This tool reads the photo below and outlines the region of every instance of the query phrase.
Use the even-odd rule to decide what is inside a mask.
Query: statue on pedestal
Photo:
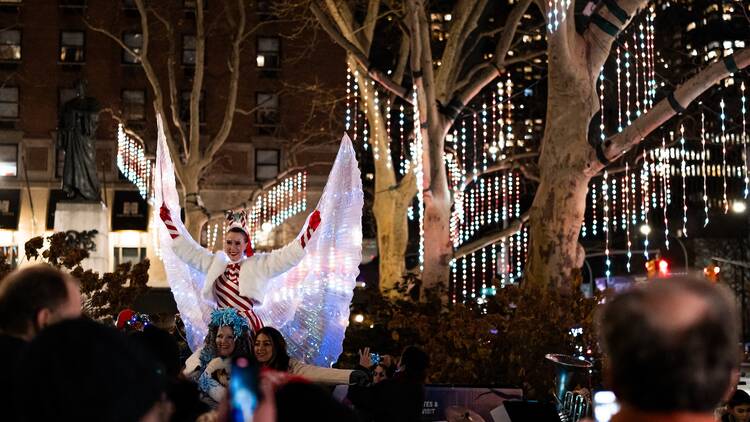
[[[86,96],[87,81],[79,80],[76,84],[76,97],[64,104],[59,121],[57,147],[62,148],[65,152],[62,187],[68,199],[100,202],[101,198],[100,186],[97,174],[97,169],[95,157],[95,137],[98,124],[98,115],[101,107],[96,99]]]

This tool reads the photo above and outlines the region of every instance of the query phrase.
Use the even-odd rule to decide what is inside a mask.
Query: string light
[[[641,180],[645,181],[642,185],[642,197],[643,201],[642,210],[642,218],[644,227],[649,228],[649,190],[653,193],[653,189],[649,189],[648,180],[649,180],[649,166],[648,157],[644,149],[642,157],[643,159],[642,175]],[[644,238],[644,255],[645,259],[649,259],[649,254],[648,250],[649,246],[649,237],[650,229],[643,232]]]
[[[627,259],[626,266],[627,272],[630,272],[631,268],[631,259],[632,255],[631,251],[630,226],[630,180],[629,165],[626,161],[625,168],[624,186],[625,196],[625,202],[626,216],[625,220],[626,240],[627,253],[626,255]]]
[[[702,149],[701,160],[701,164],[703,183],[703,191],[704,213],[705,214],[704,227],[708,226],[709,220],[708,200],[707,179],[707,175],[706,162],[707,158],[706,147],[705,119],[705,113],[701,110],[701,139]]]
[[[687,205],[686,182],[686,152],[685,147],[684,126],[680,124],[680,135],[681,157],[681,167],[682,189],[682,197],[683,219],[683,228],[682,232],[684,237],[688,237],[687,230]]]
[[[306,209],[306,202],[307,176],[306,172],[298,172],[282,180],[269,190],[258,196],[253,206],[246,211],[248,216],[247,220],[248,228],[252,236],[253,242],[257,242],[261,236],[265,235],[269,229],[274,229],[290,218]]]
[[[667,250],[670,246],[669,237],[668,218],[667,207],[670,202],[669,187],[669,155],[666,146],[666,140],[664,136],[662,136],[662,145],[660,163],[661,161],[661,173],[662,179],[663,201],[662,205],[663,213],[664,226],[665,244]]]
[[[727,195],[727,176],[726,153],[726,141],[727,141],[725,129],[725,103],[723,97],[720,102],[721,114],[720,112],[721,128],[722,159],[723,194],[723,198],[724,214],[728,213],[729,209],[729,203]]]
[[[352,70],[348,65],[346,68],[346,116],[344,120],[344,129],[348,132],[351,127],[352,123],[352,109],[351,105],[352,89]]]
[[[547,26],[548,32],[552,33],[558,29],[560,25],[564,23],[567,14],[567,10],[571,3],[571,0],[548,0],[548,9],[547,18],[548,24]]]
[[[150,193],[151,185],[152,162],[146,158],[144,146],[127,135],[122,124],[118,124],[118,150],[116,160],[118,168],[125,177],[138,188],[139,193],[143,199],[147,199]]]
[[[745,185],[743,198],[747,198],[750,190],[750,178],[748,174],[748,169],[747,162],[749,157],[748,154],[748,138],[746,126],[746,106],[745,87],[745,83],[743,80],[740,87],[741,91],[741,104],[742,126],[742,141],[743,147],[742,166],[744,174],[744,181]]]
[[[611,263],[609,245],[609,194],[608,173],[605,169],[602,181],[602,197],[604,205],[603,210],[604,210],[603,219],[603,229],[605,236],[605,259],[606,269],[605,274],[608,282],[611,274]]]
[[[415,163],[415,173],[416,177],[419,221],[419,255],[420,271],[424,270],[424,197],[423,193],[424,189],[424,177],[422,155],[423,148],[421,130],[421,119],[419,113],[418,107],[413,107],[414,111],[414,134],[415,144],[412,150],[412,162]],[[412,86],[412,93],[413,104],[417,104],[417,91],[416,86]]]
[[[621,92],[621,55],[621,51],[619,46],[617,46],[616,51],[616,61],[617,89],[617,104],[618,126],[618,132],[622,132],[623,128],[622,123],[622,115]],[[600,104],[603,104],[602,98],[600,98]],[[604,110],[602,110],[602,114],[604,114]]]

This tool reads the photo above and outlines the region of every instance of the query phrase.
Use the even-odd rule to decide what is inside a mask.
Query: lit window
[[[4,144],[0,146],[0,176],[8,176],[13,177],[17,176],[18,144]]]
[[[19,91],[18,87],[2,87],[0,90],[0,119],[15,119],[19,117]]]
[[[145,90],[122,90],[122,109],[124,118],[130,121],[142,121],[145,117]]]
[[[183,37],[182,60],[183,65],[195,65],[196,61],[196,37],[192,35],[184,35]]]
[[[21,30],[6,30],[0,32],[0,61],[17,61],[21,60]]]
[[[81,31],[62,31],[60,39],[60,62],[67,63],[82,63],[85,59],[85,34]]]
[[[123,36],[123,43],[131,50],[136,54],[139,55],[141,52],[143,41],[143,37],[141,33],[124,33]],[[136,64],[140,62],[140,59],[136,56],[123,49],[122,56],[122,62],[128,64]]]
[[[255,154],[255,179],[259,181],[273,179],[278,175],[280,163],[280,150],[276,149],[256,149]]]
[[[257,40],[257,53],[256,62],[258,67],[263,68],[267,70],[280,68],[280,58],[279,54],[280,50],[280,39],[277,37],[259,37]]]

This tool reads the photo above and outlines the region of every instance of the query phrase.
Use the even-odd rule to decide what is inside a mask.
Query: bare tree
[[[619,157],[715,83],[750,63],[750,52],[744,50],[699,72],[621,132],[607,139],[595,148],[588,143],[588,125],[600,107],[596,86],[596,80],[618,34],[627,27],[634,15],[648,3],[644,0],[601,1],[593,12],[592,24],[580,35],[575,29],[574,2],[570,2],[563,25],[548,34],[546,51],[520,51],[518,40],[523,16],[535,12],[547,17],[549,4],[542,0],[522,0],[515,2],[503,22],[488,20],[486,14],[494,10],[487,0],[459,0],[454,3],[451,25],[443,51],[433,50],[428,19],[429,7],[423,0],[351,2],[328,0],[308,6],[333,40],[347,51],[349,66],[368,77],[359,79],[362,96],[372,100],[370,80],[392,94],[412,102],[411,90],[402,86],[404,69],[408,66],[415,86],[423,144],[425,219],[425,257],[423,279],[426,286],[448,281],[449,261],[455,256],[462,256],[510,234],[526,224],[530,226],[530,246],[525,278],[532,285],[568,286],[574,271],[581,267],[585,253],[578,240],[584,213],[589,181],[612,160]],[[548,80],[547,115],[543,138],[533,167],[539,171],[523,173],[539,182],[531,209],[506,229],[453,251],[449,233],[449,217],[452,203],[444,163],[445,138],[463,108],[511,65],[533,59],[543,54],[548,56],[547,76]],[[405,231],[399,224],[413,193],[411,176],[396,184],[390,157],[381,155],[376,161],[376,196],[375,211],[381,260],[381,277],[397,278],[402,264]],[[389,75],[372,67],[369,58],[375,28],[380,19],[395,19],[402,31],[401,43],[392,45],[392,50],[402,52],[393,74]],[[382,151],[386,150],[387,138],[382,137],[383,114],[374,103],[364,101],[375,144]],[[483,60],[478,39],[494,40],[494,51]],[[518,163],[500,163],[528,170],[524,164],[530,156],[510,158]]]
[[[256,34],[269,25],[283,23],[279,21],[253,20],[248,17],[258,6],[257,1],[235,0],[212,3],[217,8],[207,17],[203,1],[194,1],[194,10],[186,11],[181,2],[164,2],[135,0],[142,42],[140,48],[133,48],[125,43],[116,31],[99,22],[85,21],[89,28],[108,37],[134,58],[143,70],[153,96],[153,110],[164,118],[167,144],[175,163],[175,171],[182,188],[186,212],[186,226],[192,235],[198,239],[201,228],[214,210],[207,210],[201,199],[201,180],[216,162],[217,154],[229,139],[236,119],[252,115],[268,104],[261,103],[247,106],[239,96],[240,86],[244,82],[242,66],[251,56],[246,49]],[[311,163],[297,163],[297,156],[312,144],[318,145],[322,139],[330,139],[331,132],[317,127],[313,130],[303,126],[291,139],[292,146],[286,157],[290,167],[301,170]],[[180,79],[183,79],[179,47],[181,34],[187,30],[194,35],[194,62],[186,79],[190,84],[187,114],[181,109]],[[222,105],[217,127],[210,133],[201,125],[201,96],[208,89],[219,92]],[[209,36],[214,43],[219,38],[225,43],[226,51],[211,51],[211,63],[225,63],[221,85],[207,86],[205,81],[209,67],[206,61],[206,47]],[[328,108],[335,107],[335,99],[327,98],[311,105],[310,116],[317,116]],[[112,108],[108,108],[114,119],[125,124],[126,133],[140,139],[138,131],[128,127],[127,119]],[[258,186],[253,197],[290,172],[285,170],[275,179]],[[185,19],[186,13],[190,14],[190,19]],[[321,91],[320,85],[312,85]]]

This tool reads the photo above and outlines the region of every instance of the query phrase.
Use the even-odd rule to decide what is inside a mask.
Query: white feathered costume
[[[344,136],[324,190],[317,206],[322,222],[303,250],[298,240],[274,253],[250,257],[243,262],[240,273],[240,292],[260,304],[254,310],[264,324],[278,329],[286,339],[290,356],[305,363],[328,367],[337,360],[341,352],[344,333],[349,321],[349,308],[361,258],[363,194],[360,175],[354,150],[348,136]],[[185,325],[190,347],[194,351],[202,344],[206,334],[210,313],[215,303],[212,286],[228,261],[222,251],[214,254],[198,250],[199,246],[192,240],[178,218],[175,225],[183,240],[173,242],[164,224],[158,224],[159,250],[171,289]],[[158,205],[165,203],[173,217],[180,215],[179,197],[176,188],[173,166],[163,131],[161,117],[157,116],[158,127],[157,160],[154,175],[154,212],[158,215]]]

